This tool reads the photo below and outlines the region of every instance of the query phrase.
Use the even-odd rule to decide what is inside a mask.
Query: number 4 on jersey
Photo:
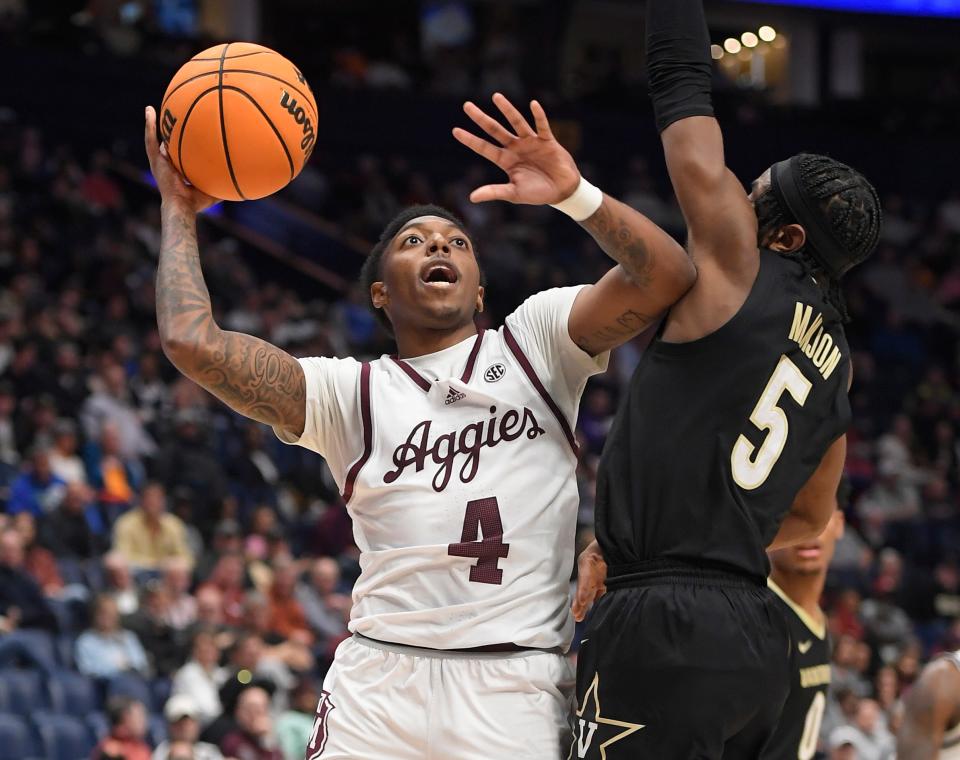
[[[498,559],[508,557],[509,545],[502,542],[503,530],[497,497],[491,497],[471,501],[467,503],[461,539],[460,543],[453,543],[448,546],[448,554],[452,556],[477,558],[477,563],[470,568],[469,581],[474,582],[501,585],[503,572],[498,566]],[[481,530],[483,536],[482,540],[478,540]]]

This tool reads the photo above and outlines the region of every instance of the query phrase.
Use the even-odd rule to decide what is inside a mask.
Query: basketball
[[[174,165],[186,180],[205,193],[219,199],[236,201],[263,198],[283,188],[298,175],[308,160],[316,141],[317,108],[314,96],[302,73],[293,63],[269,48],[251,43],[235,42],[214,46],[198,54],[180,68],[168,86],[158,112],[158,130]]]

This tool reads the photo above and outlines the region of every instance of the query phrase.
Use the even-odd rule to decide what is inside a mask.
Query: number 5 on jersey
[[[790,358],[783,354],[750,416],[750,421],[762,431],[768,431],[759,451],[744,435],[740,435],[733,448],[731,456],[732,471],[735,482],[744,490],[754,490],[764,483],[781,454],[786,443],[789,427],[787,416],[779,404],[785,390],[802,407],[811,389],[812,385]]]
[[[448,544],[448,554],[452,556],[477,558],[477,563],[470,567],[469,581],[474,582],[498,585],[502,583],[503,570],[498,567],[499,559],[508,557],[509,545],[502,542],[503,530],[498,501],[495,496],[471,501],[467,503],[460,543]],[[478,541],[480,531],[484,537]]]

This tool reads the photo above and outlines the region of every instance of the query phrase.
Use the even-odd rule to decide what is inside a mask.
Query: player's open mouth
[[[420,279],[425,284],[433,286],[448,286],[455,285],[459,280],[459,274],[453,266],[447,263],[433,261],[425,264],[420,273]]]

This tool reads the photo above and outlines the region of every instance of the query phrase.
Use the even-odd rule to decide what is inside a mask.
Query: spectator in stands
[[[155,481],[146,485],[141,496],[140,506],[119,517],[114,527],[114,550],[123,556],[135,570],[159,571],[165,561],[175,558],[185,559],[192,565],[193,559],[186,541],[185,527],[180,519],[166,511],[166,499],[163,486]]]
[[[40,530],[42,542],[58,557],[84,560],[99,555],[106,546],[104,522],[97,506],[93,499],[93,492],[85,482],[75,481],[67,484],[65,497],[59,508],[44,521]]]
[[[300,680],[291,692],[291,709],[281,714],[277,720],[276,727],[277,742],[285,760],[303,760],[304,749],[310,741],[316,717],[316,712],[319,696],[316,686],[311,679],[305,678]]]
[[[76,424],[70,419],[64,418],[57,421],[54,431],[53,447],[48,451],[51,471],[68,485],[75,482],[86,483],[87,478],[83,462],[77,454],[78,445]]]
[[[235,678],[238,674],[249,680],[250,676],[267,683],[273,688],[273,700],[276,713],[285,709],[287,705],[287,694],[297,681],[287,664],[277,656],[276,651],[284,652],[285,647],[283,643],[275,647],[268,647],[261,636],[255,632],[245,630],[239,636],[230,652],[229,667]]]
[[[221,462],[211,449],[206,433],[208,420],[204,411],[196,406],[177,411],[174,419],[175,425],[174,435],[167,442],[158,455],[155,470],[156,478],[172,491],[181,485],[192,489],[197,498],[195,515],[199,523],[208,523],[212,517],[220,514],[222,504],[227,495],[227,481]]]
[[[220,743],[220,748],[225,757],[234,757],[252,760],[283,760],[283,756],[277,747],[273,731],[273,723],[270,712],[270,698],[266,691],[258,687],[246,688],[239,696],[234,713],[236,729],[228,734]]]
[[[0,631],[8,632],[17,628],[41,628],[52,630],[56,628],[56,621],[39,584],[26,570],[23,539],[19,531],[11,527],[6,527],[0,533]]]
[[[115,422],[107,420],[101,427],[97,444],[90,443],[86,449],[86,459],[88,478],[98,493],[99,500],[106,505],[111,505],[118,509],[126,508],[134,501],[135,495],[142,482],[142,467],[134,460],[124,457],[121,452],[121,441],[119,428]]]
[[[126,620],[126,628],[133,633],[144,647],[152,673],[164,677],[171,676],[184,661],[187,651],[186,633],[172,628],[168,621],[169,597],[166,587],[157,579],[150,579],[142,589],[140,609]]]
[[[242,557],[237,554],[226,554],[219,559],[206,582],[202,587],[211,586],[220,591],[224,622],[229,625],[238,625],[243,619],[243,608],[245,592],[244,585],[244,565]]]
[[[207,628],[215,631],[218,635],[228,628],[225,622],[222,599],[222,595],[218,588],[208,584],[197,589],[195,596],[197,611],[195,627],[200,628]]]
[[[191,567],[189,562],[181,557],[175,557],[165,562],[163,566],[163,584],[168,597],[166,620],[174,631],[183,631],[189,629],[197,620],[197,599],[189,593],[191,581]]]
[[[314,637],[310,630],[303,608],[295,596],[295,589],[297,582],[297,569],[293,559],[288,556],[273,563],[273,579],[268,596],[272,632],[286,639],[292,639],[308,646],[313,645]]]
[[[11,515],[23,511],[28,511],[38,519],[56,510],[64,498],[66,483],[52,472],[50,462],[49,450],[43,447],[37,447],[31,452],[29,469],[12,482],[8,511]]]
[[[204,728],[221,714],[222,710],[219,691],[229,676],[227,669],[220,666],[220,649],[218,645],[215,630],[200,628],[193,637],[191,660],[182,666],[173,677],[172,688],[172,695],[187,695],[196,702],[194,716]]]
[[[309,573],[309,583],[299,583],[295,594],[302,606],[310,627],[314,631],[329,657],[332,657],[333,650],[348,635],[347,622],[350,614],[351,600],[349,596],[338,591],[341,573],[337,561],[330,557],[321,557],[312,563]]]
[[[23,569],[30,574],[40,587],[44,595],[48,597],[58,597],[64,588],[64,583],[57,566],[55,557],[51,551],[37,543],[36,520],[31,512],[20,512],[13,518],[13,527],[20,533],[24,554],[24,562]]]
[[[144,705],[137,700],[126,696],[114,696],[109,699],[106,708],[110,729],[109,734],[97,744],[91,756],[91,760],[150,760],[150,748],[144,740],[147,730],[147,714]]]
[[[224,519],[216,524],[213,534],[213,539],[210,547],[197,562],[195,573],[197,579],[205,579],[211,576],[215,566],[223,556],[230,554],[242,555],[243,541],[240,525],[234,519]]]
[[[130,389],[141,420],[149,427],[158,420],[161,412],[167,406],[169,393],[160,375],[160,359],[157,354],[152,352],[143,354],[140,358],[137,374],[130,381]]]
[[[116,426],[117,442],[116,456],[125,461],[138,464],[142,458],[152,456],[156,450],[156,445],[145,429],[137,409],[130,403],[126,373],[119,363],[108,363],[94,379],[94,392],[85,402],[81,415],[85,435],[88,440],[100,440],[104,425],[109,422]]]
[[[148,670],[148,664],[145,651],[135,634],[121,627],[116,601],[108,594],[100,594],[94,599],[92,611],[92,628],[81,634],[76,643],[76,661],[79,671],[91,677],[108,679],[126,672],[134,671],[146,676]]]
[[[879,462],[878,470],[879,478],[864,494],[857,503],[857,511],[861,519],[864,536],[874,547],[882,546],[887,538],[902,525],[911,524],[921,515],[919,497],[916,487],[907,483],[898,470],[899,464],[893,459]]]
[[[123,616],[133,615],[139,607],[139,594],[131,573],[129,565],[124,557],[115,551],[104,556],[103,565],[105,577],[105,587],[117,603],[118,611]]]
[[[262,505],[254,509],[244,544],[244,554],[248,561],[259,560],[266,558],[268,550],[268,540],[274,533],[277,527],[277,518],[275,510],[271,507],[266,505]]]
[[[0,461],[12,467],[18,465],[20,458],[15,433],[14,416],[17,405],[17,400],[12,385],[7,381],[1,381],[0,386]],[[0,311],[0,325],[9,326],[9,319]]]
[[[843,726],[850,727],[856,718],[860,697],[849,688],[845,686],[832,685],[828,691],[827,703],[821,725],[821,738],[829,741],[834,736],[834,731]]]
[[[164,716],[167,722],[168,739],[160,743],[154,751],[151,760],[222,760],[223,756],[218,748],[214,745],[198,741],[200,730],[198,705],[191,695],[183,693],[172,696],[167,702],[164,708]]]
[[[834,730],[829,736],[828,747],[830,751],[829,760],[859,760],[860,756],[857,744],[859,738],[855,728],[848,725],[843,725]]]
[[[835,742],[837,736],[850,736],[849,740],[856,748],[856,760],[892,760],[895,756],[895,740],[888,730],[877,701],[870,699],[861,699],[858,704],[856,715],[853,725],[854,732],[846,732],[843,727],[835,729],[831,737],[831,745]]]
[[[312,667],[313,660],[309,647],[312,642],[312,636],[306,631],[306,638],[296,634],[288,638],[276,631],[275,623],[271,615],[271,607],[269,599],[258,591],[253,590],[246,594],[244,606],[245,611],[244,620],[245,630],[259,636],[267,647],[264,652],[265,660],[282,662],[287,668],[298,671],[305,671]],[[285,674],[282,680],[273,679],[279,685],[292,686],[292,680]],[[258,667],[263,668],[263,662]]]

